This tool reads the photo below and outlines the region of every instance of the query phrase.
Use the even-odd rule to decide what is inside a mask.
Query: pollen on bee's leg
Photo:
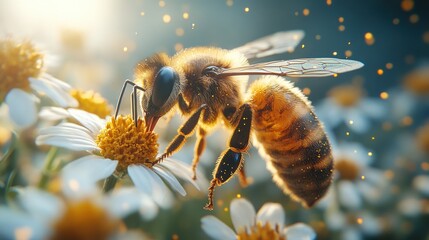
[[[214,190],[216,186],[218,183],[218,179],[214,178],[212,180],[208,189],[208,202],[203,209],[212,211],[214,207],[213,202]]]

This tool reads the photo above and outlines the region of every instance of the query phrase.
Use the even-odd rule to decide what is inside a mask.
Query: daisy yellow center
[[[31,77],[37,78],[41,74],[43,65],[43,55],[35,49],[33,45],[29,42],[17,43],[10,39],[0,39],[0,102],[2,102],[9,91],[14,88],[19,88],[29,92],[30,88],[30,84],[28,78]]]
[[[96,143],[101,150],[101,155],[106,158],[118,160],[117,172],[125,172],[128,166],[134,164],[140,165],[143,164],[151,168],[156,160],[159,145],[157,142],[158,136],[153,132],[146,131],[146,126],[144,120],[138,119],[137,128],[130,115],[126,116],[119,115],[116,119],[112,117],[107,123],[104,129],[102,129],[96,139]]]
[[[70,92],[72,96],[72,97],[76,99],[78,101],[79,105],[79,109],[83,110],[87,112],[92,113],[100,117],[100,118],[104,118],[107,116],[111,115],[112,109],[112,108],[108,103],[106,99],[105,99],[99,94],[93,91],[85,91],[74,89]]]
[[[425,95],[429,93],[429,67],[425,67],[427,68],[416,70],[407,75],[404,80],[404,85],[406,89],[417,95]]]
[[[338,105],[345,107],[353,107],[357,105],[361,99],[363,95],[363,92],[361,88],[357,86],[353,85],[346,85],[344,86],[339,86],[334,88],[330,90],[329,95]]]
[[[240,240],[286,240],[286,237],[281,234],[279,229],[277,228],[279,227],[273,228],[271,227],[269,223],[267,223],[263,225],[262,224],[258,222],[256,225],[252,226],[249,233],[246,231],[242,231],[238,233],[237,234],[237,239]]]
[[[428,153],[429,153],[429,122],[419,129],[418,130],[416,135],[417,141],[418,146],[424,151]]]
[[[78,239],[83,240],[104,239],[108,239],[114,234],[119,231],[120,222],[111,218],[105,210],[87,199],[82,201],[69,203],[66,208],[62,216],[53,223],[53,231],[50,240],[71,240]]]
[[[349,180],[351,181],[357,179],[359,176],[360,168],[354,161],[347,159],[341,158],[335,161],[335,167],[336,171],[340,174],[340,178],[344,180]]]

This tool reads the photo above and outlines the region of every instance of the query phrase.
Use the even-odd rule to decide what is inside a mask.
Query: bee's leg
[[[243,165],[240,169],[238,173],[239,181],[241,186],[243,187],[247,187],[249,183],[247,179],[244,167],[244,162]]]
[[[220,156],[216,164],[215,170],[213,172],[213,178],[210,184],[208,196],[208,202],[204,208],[204,209],[209,210],[213,210],[213,201],[214,187],[222,185],[231,179],[236,172],[243,166],[243,160],[242,153],[248,149],[251,129],[252,117],[252,112],[250,106],[247,104],[245,104],[240,107],[240,109],[235,113],[238,120],[238,124],[237,124],[233,133],[230,140],[228,149],[223,152]]]
[[[206,137],[206,131],[200,127],[199,127],[197,135],[197,142],[195,146],[194,157],[192,164],[193,179],[196,180],[196,169],[199,162],[200,157],[206,146],[205,135]]]
[[[183,145],[184,144],[187,137],[192,134],[197,124],[198,123],[203,110],[207,109],[207,106],[208,105],[204,104],[199,107],[197,111],[193,113],[189,119],[179,128],[178,133],[174,139],[170,142],[165,151],[156,161],[155,163],[161,161],[165,158],[172,155],[172,154],[180,149]]]

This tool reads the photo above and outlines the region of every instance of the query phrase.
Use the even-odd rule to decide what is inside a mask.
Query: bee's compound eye
[[[158,107],[162,107],[166,102],[171,94],[176,80],[178,77],[178,75],[174,69],[170,67],[162,67],[158,72],[155,78],[151,99],[153,104]]]
[[[215,76],[217,75],[219,71],[219,67],[215,66],[210,66],[206,67],[203,71],[202,74],[206,76]]]

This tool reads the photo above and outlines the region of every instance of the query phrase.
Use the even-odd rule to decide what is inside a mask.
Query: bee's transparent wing
[[[330,58],[304,58],[302,59],[284,60],[261,63],[231,69],[223,68],[218,68],[208,73],[219,76],[244,75],[275,75],[291,77],[320,77],[329,76],[354,70],[361,68],[364,64],[358,61],[353,60]]]
[[[278,54],[285,52],[292,52],[305,35],[303,30],[294,30],[292,31],[288,31],[278,32],[273,34],[256,40],[248,43],[240,47],[233,49],[233,50],[241,52],[248,59],[256,58],[260,58],[273,55]]]

